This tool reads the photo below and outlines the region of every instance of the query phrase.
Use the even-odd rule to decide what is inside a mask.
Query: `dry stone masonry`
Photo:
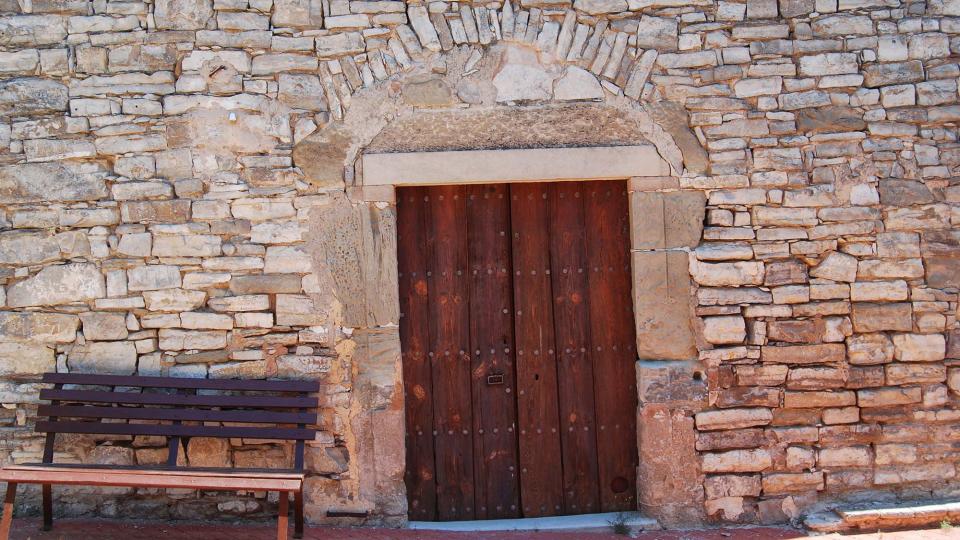
[[[705,520],[780,523],[837,500],[954,498],[960,485],[960,329],[957,324],[960,283],[960,0],[555,0],[421,3],[386,0],[0,0],[0,461],[38,461],[44,442],[33,433],[38,374],[49,371],[240,378],[319,378],[323,383],[320,433],[308,448],[307,515],[311,521],[397,524],[406,520],[402,383],[397,329],[395,229],[392,190],[364,184],[360,153],[441,149],[654,144],[674,175],[630,180],[640,396],[641,509],[668,524]],[[218,495],[128,489],[103,491],[57,489],[64,513],[189,518],[266,515],[275,502],[257,494]],[[159,464],[167,453],[163,439],[71,437],[60,439],[58,462]],[[292,448],[260,441],[191,439],[181,458],[193,466],[281,467],[292,459]]]

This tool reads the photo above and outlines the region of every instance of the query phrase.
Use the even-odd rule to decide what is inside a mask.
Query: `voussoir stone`
[[[105,278],[97,267],[91,264],[78,263],[46,267],[33,276],[10,286],[7,291],[7,306],[15,307],[55,305],[92,300],[106,296]]]

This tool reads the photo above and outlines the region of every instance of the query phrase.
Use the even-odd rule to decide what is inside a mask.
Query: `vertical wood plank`
[[[521,504],[524,517],[555,515],[563,512],[562,470],[557,387],[557,372],[554,335],[550,266],[549,213],[546,184],[516,184],[510,186],[512,233],[513,237],[514,299],[518,416],[520,435]]]
[[[430,349],[428,353],[431,362],[434,385],[434,418],[438,513],[439,520],[467,520],[475,518],[473,434],[471,368],[469,350],[469,312],[467,230],[465,200],[465,189],[461,186],[441,186],[430,189],[428,197],[430,264]]]
[[[466,188],[467,202],[470,299],[470,353],[472,357],[474,439],[477,519],[515,518],[520,516],[518,480],[515,377],[513,358],[513,314],[509,194],[507,185],[481,185]]]
[[[589,276],[590,304],[590,323],[594,360],[594,374],[597,400],[599,481],[601,497],[601,510],[605,512],[636,510],[636,469],[638,462],[636,439],[636,420],[637,394],[635,372],[635,328],[632,308],[628,201],[625,181],[606,181],[587,183],[585,203],[585,217],[588,259],[591,263]]]
[[[589,266],[586,251],[582,183],[567,182],[550,185],[550,201],[551,267],[555,336],[556,344],[561,438],[563,455],[563,476],[565,509],[568,514],[590,513],[599,511],[599,499],[594,386],[589,320],[591,298],[587,287]]]
[[[429,521],[437,519],[435,456],[434,450],[432,368],[427,354],[430,346],[429,323],[430,317],[426,223],[425,190],[421,188],[398,188],[397,193],[398,233],[398,266],[401,316],[399,322],[404,383],[406,423],[406,468],[405,479],[407,490],[409,515],[411,519]]]

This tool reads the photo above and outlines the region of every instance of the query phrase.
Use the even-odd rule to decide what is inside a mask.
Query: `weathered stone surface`
[[[767,425],[772,421],[772,414],[768,408],[756,408],[748,409],[731,409],[701,412],[695,415],[696,425],[699,430],[735,429]]]
[[[843,344],[820,344],[816,345],[776,346],[766,346],[761,349],[761,358],[763,362],[794,364],[825,363],[842,362],[845,358],[845,348]]]
[[[690,274],[697,283],[704,286],[730,286],[759,285],[763,283],[764,267],[763,262],[751,261],[727,263],[704,263],[691,258],[689,262]]]
[[[895,358],[900,361],[911,362],[926,362],[944,360],[946,345],[944,336],[940,334],[920,335],[922,334],[894,334],[893,341],[895,353]]]
[[[164,289],[181,287],[182,282],[180,270],[177,266],[169,265],[146,265],[133,268],[127,271],[128,277],[127,287],[130,291],[143,291]]]
[[[273,26],[280,27],[305,28],[321,27],[323,23],[323,14],[322,3],[317,0],[278,0],[274,2],[272,20]]]
[[[211,467],[222,468],[231,466],[230,451],[230,446],[229,441],[225,439],[204,437],[192,437],[186,447],[187,459],[191,467]]]
[[[0,341],[36,342],[45,343],[68,343],[74,340],[79,323],[79,319],[74,315],[51,313],[29,312],[7,312],[0,312]]]
[[[921,249],[923,254],[923,264],[927,284],[931,287],[937,288],[960,287],[960,231],[951,230],[949,231],[924,231],[922,235]]]
[[[702,454],[702,468],[704,472],[713,473],[759,472],[772,467],[772,459],[768,451],[764,449],[754,449],[750,450],[734,450],[723,452]]]
[[[213,8],[211,0],[157,0],[154,12],[154,17],[158,28],[173,30],[193,30],[205,28],[207,22],[213,15]]]
[[[553,84],[558,75],[547,71],[538,61],[535,55],[529,50],[517,48],[510,48],[506,50],[502,65],[493,79],[493,84],[496,89],[496,100],[501,103],[512,102],[542,101],[552,98]]]
[[[80,201],[95,200],[108,196],[105,180],[106,173],[98,164],[89,163],[61,162],[63,163],[37,163],[0,166],[0,202],[5,204],[50,201]]]
[[[83,325],[83,331],[84,337],[88,340],[116,340],[125,339],[128,335],[128,331],[126,323],[126,316],[121,313],[113,313],[92,312],[79,315]]]
[[[352,136],[344,130],[336,128],[322,130],[302,140],[294,147],[292,155],[294,163],[301,168],[307,181],[319,187],[334,187],[343,184],[343,177],[347,152],[352,142]]]
[[[555,84],[553,92],[555,99],[562,101],[591,100],[590,101],[602,99],[604,94],[600,83],[594,75],[584,69],[574,66],[569,66],[564,74]]]
[[[743,317],[737,316],[722,316],[718,317],[707,317],[703,319],[704,326],[703,331],[704,338],[710,343],[715,344],[731,344],[742,343],[746,336],[746,329]]]
[[[0,342],[0,375],[12,378],[38,378],[42,373],[51,372],[56,369],[56,362],[53,348],[41,344],[9,342]]]
[[[67,110],[68,94],[67,87],[61,84],[51,80],[36,78],[20,78],[0,82],[0,115],[9,116],[19,116],[43,114],[61,112]]]
[[[706,200],[701,192],[677,192],[669,193],[647,192],[632,192],[630,196],[631,210],[636,217],[632,222],[632,242],[634,249],[656,249],[686,247],[695,247],[701,241]]]
[[[89,342],[82,346],[75,346],[68,354],[67,364],[72,372],[89,373],[100,373],[124,375],[131,375],[135,373],[137,364],[137,353],[135,345],[128,341]]]
[[[876,334],[859,334],[846,339],[847,353],[850,363],[856,365],[862,365],[881,364],[891,362],[894,356],[894,348],[891,340],[886,334],[878,333]]]
[[[887,330],[907,332],[911,331],[913,327],[912,304],[906,303],[876,304],[856,302],[852,306],[852,319],[855,332],[867,333]]]
[[[810,271],[810,276],[845,282],[852,282],[856,280],[858,262],[856,258],[840,252],[833,252],[821,261],[819,265]]]
[[[104,275],[92,264],[67,264],[46,267],[33,276],[10,286],[7,291],[7,305],[11,307],[19,307],[55,305],[87,301],[104,297],[106,293]]]
[[[688,302],[690,281],[687,271],[687,254],[680,252],[638,252],[633,254],[634,288],[638,293],[634,301],[634,312],[638,314],[636,318],[638,356],[642,359],[688,359],[696,355],[696,350],[693,331],[690,322],[690,307]]]
[[[866,123],[863,119],[862,114],[849,107],[839,106],[827,106],[825,107],[801,109],[797,114],[797,128],[801,131],[809,133],[860,131],[866,129]]]

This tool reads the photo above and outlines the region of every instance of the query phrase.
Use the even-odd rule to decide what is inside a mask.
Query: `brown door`
[[[636,508],[636,432],[635,339],[630,283],[628,206],[625,181],[583,182],[399,188],[397,194],[401,318],[400,323],[406,403],[407,445],[407,485],[411,520],[454,520],[489,519],[630,510]]]

